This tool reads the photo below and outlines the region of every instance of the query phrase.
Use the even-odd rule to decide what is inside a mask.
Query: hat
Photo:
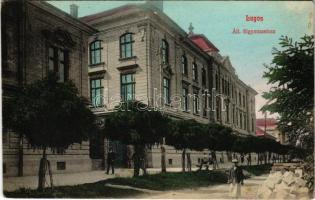
[[[239,161],[236,159],[232,159],[233,164],[234,163],[237,163]]]

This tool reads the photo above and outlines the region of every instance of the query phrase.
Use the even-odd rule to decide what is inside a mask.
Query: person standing
[[[107,156],[107,170],[106,174],[109,174],[110,166],[112,170],[112,174],[114,174],[114,165],[115,157],[115,153],[114,153],[112,148],[110,148]]]
[[[244,175],[241,167],[237,165],[238,161],[239,160],[234,159],[231,161],[235,164],[234,165],[230,170],[229,175],[229,179],[228,183],[230,183],[230,196],[233,198],[239,198],[241,195],[241,185],[243,185],[244,177]]]

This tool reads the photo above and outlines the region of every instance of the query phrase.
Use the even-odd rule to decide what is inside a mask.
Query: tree
[[[128,101],[126,102],[122,102],[116,107],[115,111],[111,113],[106,117],[105,126],[103,132],[107,138],[113,140],[117,140],[127,145],[133,145],[135,149],[135,152],[133,156],[134,162],[134,176],[139,176],[139,172],[141,165],[145,167],[145,149],[149,148],[153,145],[162,143],[162,138],[166,135],[169,130],[168,127],[169,119],[165,116],[163,116],[161,112],[155,111],[148,106],[138,101]]]
[[[291,144],[295,144],[297,141],[305,147],[313,149],[313,138],[314,132],[313,128],[314,88],[314,36],[304,35],[299,42],[293,42],[291,38],[282,36],[280,39],[281,50],[274,48],[273,52],[274,57],[270,66],[266,66],[266,70],[263,76],[268,80],[268,84],[272,84],[274,85],[269,92],[264,92],[263,97],[272,103],[266,105],[260,110],[265,111],[269,111],[272,113],[277,113],[280,115],[280,119],[278,123],[278,128],[283,132],[288,134]]]
[[[45,183],[45,178],[46,170],[51,167],[46,154],[47,149],[54,151],[65,151],[71,145],[75,143],[80,143],[84,140],[88,140],[88,134],[96,129],[95,122],[95,118],[93,114],[87,107],[85,103],[87,101],[82,97],[80,97],[77,89],[72,81],[59,82],[57,76],[50,74],[45,78],[25,86],[16,96],[6,99],[4,103],[4,125],[9,128],[18,133],[24,135],[31,147],[35,149],[43,149],[43,154],[40,162],[38,190],[43,190]]]
[[[205,125],[203,125],[199,123],[194,120],[174,120],[171,124],[171,130],[167,136],[166,137],[166,144],[173,146],[174,148],[178,150],[182,150],[182,171],[185,172],[185,161],[186,151],[187,149],[198,150],[202,150],[207,147],[206,146],[206,139],[205,141],[206,136]]]

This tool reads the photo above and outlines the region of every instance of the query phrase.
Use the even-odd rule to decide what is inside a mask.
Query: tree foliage
[[[264,111],[269,111],[272,113],[278,113],[280,116],[278,127],[282,132],[287,133],[292,144],[299,140],[304,144],[304,147],[313,148],[313,111],[314,103],[313,99],[314,95],[314,36],[304,35],[299,42],[295,42],[290,38],[282,36],[280,39],[281,50],[273,48],[273,53],[274,57],[271,66],[266,66],[266,70],[263,77],[267,79],[269,84],[273,85],[269,92],[264,93],[263,97],[269,101],[270,105],[266,105],[261,109]]]
[[[45,78],[25,86],[16,96],[5,99],[3,108],[4,126],[12,130],[25,136],[31,147],[43,149],[50,148],[53,150],[63,150],[73,143],[80,143],[84,140],[88,140],[88,135],[96,129],[95,122],[95,117],[85,104],[86,100],[82,97],[80,97],[77,89],[73,83],[69,81],[63,83],[59,82],[57,76],[50,74]]]
[[[160,143],[162,142],[162,138],[166,135],[169,130],[168,128],[169,118],[163,116],[161,112],[152,110],[146,105],[138,101],[129,101],[127,102],[123,102],[118,106],[116,107],[116,111],[111,113],[106,117],[105,128],[104,130],[105,136],[112,140],[117,140],[127,145],[144,145],[149,146]]]
[[[178,150],[189,149],[196,150],[200,150],[204,149],[206,144],[204,141],[206,135],[205,134],[205,126],[201,124],[194,120],[173,120],[171,124],[171,130],[167,136],[166,137],[166,144],[173,146],[174,148]]]

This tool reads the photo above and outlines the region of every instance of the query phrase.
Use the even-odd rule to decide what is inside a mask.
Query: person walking
[[[112,174],[114,174],[114,167],[115,155],[116,157],[115,153],[114,153],[112,148],[110,148],[107,156],[107,170],[106,174],[109,174],[110,166],[112,170]]]
[[[238,161],[239,160],[234,159],[231,161],[235,164],[234,165],[230,170],[229,175],[229,179],[228,183],[230,183],[230,196],[233,198],[237,198],[241,197],[241,185],[243,185],[244,178],[245,178],[241,167],[237,165]]]

